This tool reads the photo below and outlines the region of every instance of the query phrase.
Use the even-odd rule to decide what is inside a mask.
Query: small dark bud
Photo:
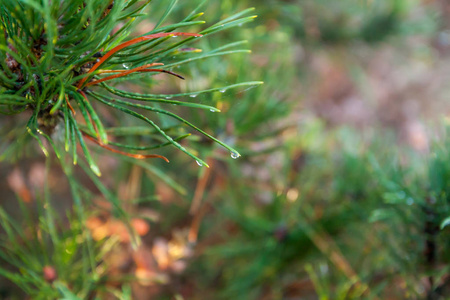
[[[278,227],[273,231],[273,235],[278,242],[281,242],[285,240],[289,233],[287,227],[283,225],[282,225]]]

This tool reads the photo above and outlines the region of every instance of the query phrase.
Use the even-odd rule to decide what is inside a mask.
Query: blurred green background
[[[219,107],[221,113],[200,112],[189,109],[179,109],[185,118],[239,150],[242,157],[233,160],[229,152],[194,134],[190,137],[191,145],[211,167],[199,167],[176,149],[165,150],[172,163],[155,161],[138,163],[106,157],[98,164],[111,175],[102,177],[103,184],[116,194],[130,215],[144,221],[141,246],[135,251],[110,214],[94,209],[87,225],[96,240],[119,235],[121,241],[109,250],[104,261],[110,276],[132,276],[133,280],[117,281],[110,284],[129,289],[133,299],[262,299],[448,299],[450,295],[450,157],[447,134],[450,88],[450,4],[443,0],[285,0],[254,0],[206,1],[178,1],[165,22],[178,22],[203,2],[204,19],[210,24],[252,6],[257,17],[254,21],[196,42],[193,46],[205,52],[232,43],[228,49],[251,49],[252,53],[234,53],[224,57],[213,57],[180,67],[176,71],[187,78],[184,82],[165,78],[157,88],[158,92],[180,92],[225,86],[244,81],[265,81],[262,86],[225,90],[210,94],[199,94],[194,101]],[[167,1],[154,0],[137,29],[143,33],[153,26],[167,8]],[[92,198],[98,209],[107,205],[93,187]],[[172,121],[161,117],[167,128]],[[10,181],[8,190],[18,191]],[[10,170],[2,170],[11,179]]]

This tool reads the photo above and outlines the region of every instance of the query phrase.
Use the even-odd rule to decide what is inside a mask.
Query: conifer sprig
[[[113,86],[115,81],[134,78],[134,74],[149,74],[164,73],[183,79],[182,75],[169,70],[175,66],[210,57],[246,52],[242,49],[223,51],[222,47],[204,54],[200,49],[184,46],[197,38],[215,33],[253,20],[255,16],[246,16],[252,9],[242,11],[219,22],[198,33],[180,32],[174,30],[205,24],[198,20],[203,14],[196,9],[179,23],[162,26],[175,2],[169,6],[152,31],[131,39],[135,22],[144,15],[144,10],[150,1],[143,2],[124,0],[111,1],[95,0],[91,1],[73,0],[51,2],[39,0],[4,0],[0,6],[0,114],[17,114],[30,109],[33,114],[27,125],[27,132],[37,139],[42,132],[52,135],[59,123],[65,128],[64,148],[68,152],[71,148],[73,162],[77,164],[78,158],[76,147],[80,145],[85,158],[93,171],[100,176],[100,172],[84,140],[90,140],[107,150],[140,159],[152,157],[159,157],[168,160],[157,154],[138,154],[115,149],[114,137],[110,136],[98,110],[100,103],[145,121],[167,141],[158,144],[135,147],[128,147],[126,151],[146,151],[144,149],[155,149],[171,144],[204,165],[208,164],[179,143],[179,137],[172,137],[152,119],[122,105],[146,110],[167,115],[199,132],[226,148],[235,156],[239,156],[238,152],[176,114],[151,104],[160,103],[219,111],[215,107],[171,97],[186,97],[191,94],[216,92],[221,89],[209,89],[201,91],[163,95],[136,94]],[[223,88],[262,84],[260,82],[246,82]],[[80,112],[85,124],[80,124],[75,112]],[[169,42],[171,37],[186,37],[174,43]],[[140,105],[128,100],[144,101],[150,104]],[[108,94],[118,96],[129,100],[112,99]],[[122,22],[121,28],[117,29],[118,22]],[[187,60],[186,53],[190,56]]]
[[[39,223],[24,218],[36,238],[30,239],[24,234],[23,223],[14,221],[4,210],[0,208],[0,227],[8,232],[0,250],[0,259],[9,265],[0,267],[0,274],[14,283],[33,298],[87,299],[99,294],[105,289],[105,270],[99,271],[109,241],[94,242],[85,226],[94,193],[78,182],[72,164],[78,164],[102,196],[110,202],[112,215],[121,220],[129,230],[132,244],[136,245],[139,239],[131,225],[127,212],[122,208],[120,199],[97,177],[102,175],[97,159],[92,153],[93,148],[106,151],[128,163],[134,163],[160,179],[180,194],[187,195],[187,190],[144,158],[159,158],[168,162],[168,158],[152,152],[168,146],[174,146],[194,159],[200,164],[207,165],[185,145],[191,135],[179,127],[184,126],[203,135],[227,149],[235,156],[239,155],[235,150],[170,109],[175,106],[217,112],[221,111],[212,104],[194,102],[192,95],[217,93],[221,90],[259,85],[262,82],[243,82],[222,87],[213,87],[198,91],[180,91],[173,94],[137,93],[125,88],[124,82],[161,73],[178,79],[197,80],[172,69],[178,66],[213,57],[250,52],[244,49],[231,49],[232,45],[203,52],[193,46],[200,38],[253,20],[255,16],[246,16],[251,10],[239,13],[202,30],[205,22],[199,19],[203,14],[199,7],[177,23],[166,25],[166,20],[178,1],[171,1],[160,18],[144,14],[151,1],[123,0],[69,0],[59,1],[37,0],[0,0],[0,115],[15,115],[15,128],[6,134],[0,146],[0,161],[23,157],[24,152],[32,153],[34,149],[30,144],[36,141],[46,156],[47,165],[45,183],[44,203],[39,207]],[[57,212],[52,210],[48,178],[52,157],[53,152],[67,177],[75,207],[73,220],[62,226]],[[138,21],[145,17],[151,18],[155,25],[152,31],[136,36],[134,28]],[[139,137],[147,143],[131,144],[123,142],[125,134]],[[124,115],[134,117],[138,123],[124,126],[121,120]],[[175,120],[179,125],[165,126],[160,116],[166,116]],[[21,273],[10,271],[9,267],[20,269]],[[114,114],[119,116],[116,120],[107,117]],[[149,90],[157,83],[153,80]],[[43,253],[45,261],[39,261]]]

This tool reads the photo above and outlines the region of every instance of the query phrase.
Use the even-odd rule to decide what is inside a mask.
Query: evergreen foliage
[[[406,0],[353,1],[300,0],[160,1],[2,0],[0,4],[0,138],[0,160],[17,167],[45,154],[45,184],[32,205],[18,192],[17,208],[6,205],[0,209],[1,244],[0,251],[0,275],[15,285],[11,288],[0,281],[0,297],[43,299],[279,299],[447,299],[449,294],[449,271],[450,222],[448,137],[443,133],[428,150],[420,153],[400,143],[396,132],[387,126],[363,130],[337,125],[310,112],[310,103],[304,104],[310,88],[320,89],[312,65],[316,56],[332,56],[344,66],[340,70],[326,69],[340,85],[338,72],[344,70],[360,86],[368,83],[364,60],[387,47],[424,61],[430,60],[435,50],[424,43],[434,44],[438,28],[447,33],[434,6]],[[51,181],[55,166],[61,167],[74,207],[63,212]],[[150,233],[141,238],[133,218],[141,217],[151,226]],[[126,236],[105,233],[106,224],[121,224]],[[132,261],[132,267],[113,267],[116,261]],[[141,256],[157,261],[156,266],[143,264]],[[222,20],[209,26],[203,20]],[[417,46],[406,43],[412,37]],[[255,19],[253,7],[260,17]]]
[[[243,43],[230,43],[205,51],[192,47],[202,38],[252,21],[251,9],[241,11],[205,28],[200,5],[177,21],[167,25],[165,21],[178,1],[173,1],[164,7],[152,30],[137,36],[134,32],[137,23],[146,16],[150,1],[123,0],[115,1],[85,1],[79,0],[57,1],[27,0],[22,1],[5,0],[0,5],[0,112],[4,115],[17,115],[11,127],[4,126],[0,158],[5,161],[19,161],[33,153],[33,145],[36,141],[47,158],[47,169],[52,164],[53,152],[67,177],[75,206],[75,215],[69,225],[63,226],[51,204],[51,193],[47,182],[38,221],[27,220],[32,238],[24,234],[22,224],[14,220],[2,209],[2,227],[7,233],[4,247],[0,254],[3,260],[22,273],[3,268],[2,274],[33,298],[56,298],[85,299],[102,294],[106,274],[99,271],[105,250],[111,242],[102,245],[94,242],[84,227],[89,213],[91,195],[79,180],[78,169],[73,165],[79,165],[114,208],[114,215],[124,221],[132,233],[129,217],[116,195],[97,178],[101,172],[90,144],[95,144],[123,159],[132,158],[132,163],[141,164],[177,190],[183,189],[160,170],[145,162],[135,161],[150,158],[160,158],[169,162],[165,156],[147,153],[171,145],[192,158],[200,165],[209,166],[194,151],[187,148],[184,140],[194,140],[185,128],[189,128],[224,147],[234,158],[241,156],[237,151],[178,114],[167,109],[174,106],[205,110],[210,114],[221,111],[213,106],[192,101],[198,95],[213,95],[223,90],[234,90],[261,85],[260,81],[239,82],[217,87],[162,94],[149,91],[159,83],[151,76],[159,73],[185,80],[183,76],[172,70],[188,64],[193,64],[201,60],[248,52],[240,47]],[[136,93],[126,89],[124,84],[131,81],[144,85],[146,93]],[[46,278],[46,271],[58,274],[57,280]],[[23,217],[30,214],[30,208],[22,207]],[[124,115],[135,118],[131,126],[126,126],[129,121]],[[134,245],[138,244],[137,235],[133,233]],[[198,33],[179,31],[196,29]],[[106,121],[104,115],[115,115]],[[120,113],[107,112],[107,107]],[[69,227],[61,233],[60,227]]]

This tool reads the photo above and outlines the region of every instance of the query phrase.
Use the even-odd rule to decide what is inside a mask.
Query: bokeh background
[[[204,6],[205,20],[210,24],[251,6],[258,17],[252,22],[198,41],[192,46],[206,51],[231,43],[252,50],[251,54],[237,53],[192,63],[175,70],[187,78],[183,82],[158,75],[159,84],[153,88],[162,93],[220,87],[243,81],[262,80],[264,85],[197,95],[195,101],[218,106],[222,113],[200,112],[188,109],[179,110],[184,117],[239,150],[242,156],[234,160],[227,151],[196,135],[191,136],[192,145],[211,167],[201,167],[176,149],[165,149],[171,164],[149,161],[131,164],[129,160],[98,154],[98,162],[105,175],[99,180],[121,201],[143,243],[134,250],[126,227],[118,220],[96,184],[85,178],[86,196],[94,203],[86,225],[96,241],[114,240],[103,261],[108,284],[129,291],[133,299],[239,299],[245,300],[300,299],[448,299],[450,295],[450,229],[446,226],[450,221],[450,161],[447,132],[450,88],[450,4],[444,0],[279,0],[210,0]],[[17,207],[15,195],[29,203],[34,201],[35,190],[41,189],[45,166],[42,157],[31,157],[19,165],[2,164],[2,206],[13,215]],[[51,171],[51,191],[56,210],[64,212],[72,203],[67,180],[55,165]],[[136,34],[148,32],[166,8],[168,2],[154,0],[148,13],[136,29]],[[179,21],[203,1],[191,0],[176,4],[165,22]],[[13,295],[7,282],[1,284],[5,298]],[[140,92],[142,88],[137,80],[126,87]],[[161,117],[167,127],[172,122]]]

